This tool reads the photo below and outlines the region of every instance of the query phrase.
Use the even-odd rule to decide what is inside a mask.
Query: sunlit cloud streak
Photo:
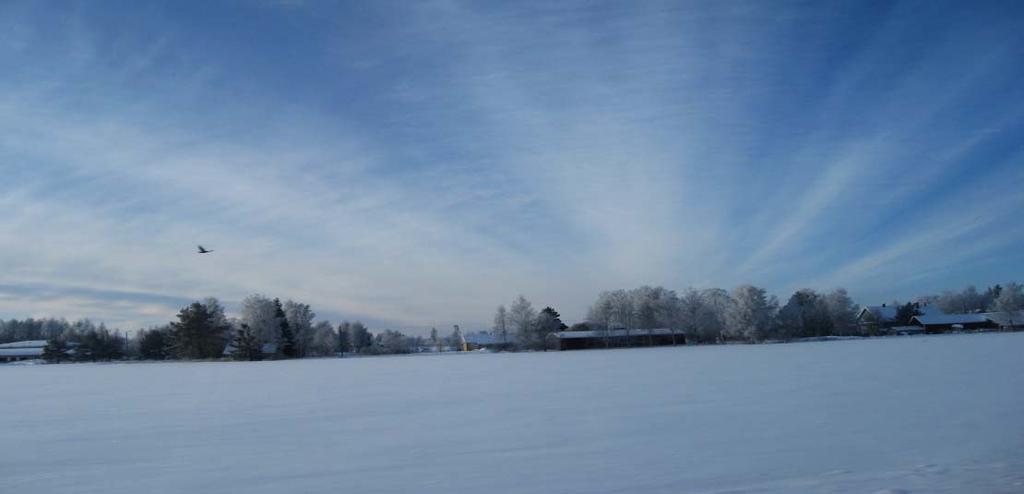
[[[253,292],[305,301],[332,321],[360,318],[396,328],[487,327],[493,308],[520,293],[577,321],[600,290],[654,283],[674,288],[759,284],[784,297],[792,288],[846,286],[862,304],[1020,278],[1024,196],[1024,101],[1020,7],[923,3],[802,5],[783,3],[436,2],[377,2],[356,8],[317,2],[252,2],[197,5],[78,4],[63,10],[29,1],[0,6],[0,63],[7,67],[0,79],[0,317],[88,317],[134,327],[166,322],[187,301],[215,295],[231,305]],[[213,256],[194,255],[198,242],[216,250]]]

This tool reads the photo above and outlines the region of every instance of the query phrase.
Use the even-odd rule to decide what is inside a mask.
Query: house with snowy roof
[[[946,314],[939,311],[915,316],[911,319],[911,324],[922,327],[926,333],[938,333],[971,330],[994,329],[999,326],[985,314]]]
[[[565,331],[556,332],[552,334],[558,350],[570,350],[596,348],[603,348],[607,346],[661,346],[686,344],[686,338],[683,329],[659,328],[651,329],[622,329],[600,330]]]
[[[47,344],[47,340],[28,340],[23,341],[0,344],[0,362],[8,362],[26,360],[41,359],[45,348]]]
[[[870,334],[897,334],[938,333],[956,331],[990,329],[998,328],[1002,325],[989,314],[947,314],[935,305],[930,304],[914,303],[915,315],[908,321],[897,321],[898,307],[884,304],[880,306],[868,306],[863,308],[857,316],[857,321],[863,332]],[[919,332],[912,329],[919,328]]]
[[[1024,310],[1016,310],[1018,311],[1000,312],[988,312],[982,314],[994,323],[999,329],[1014,330],[1024,329]]]
[[[464,336],[468,350],[484,349],[499,350],[508,349],[516,344],[516,340],[515,335],[510,332],[503,337],[484,331],[466,333]]]
[[[863,334],[879,334],[888,332],[890,329],[898,325],[896,319],[898,311],[896,307],[883,304],[876,306],[866,306],[861,309],[856,318],[857,324]]]
[[[260,345],[262,358],[268,359],[272,358],[276,355],[278,347],[276,343],[264,343]],[[222,353],[223,357],[232,357],[237,348],[234,341],[229,341],[226,345]]]

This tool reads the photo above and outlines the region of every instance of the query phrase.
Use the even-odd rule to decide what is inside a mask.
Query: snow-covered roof
[[[261,345],[261,354],[275,354],[277,351],[277,343],[265,343]],[[229,342],[225,347],[222,355],[229,356],[237,349],[233,342]]]
[[[862,309],[857,318],[862,317],[865,312],[870,312],[879,322],[890,322],[895,320],[898,314],[898,307],[888,305],[884,306],[867,306]],[[920,315],[941,315],[945,314],[938,306],[929,304],[930,305],[919,305],[914,308]]]
[[[940,313],[938,314],[929,314],[914,316],[911,321],[915,320],[922,325],[940,325],[963,324],[973,324],[989,322],[989,318],[982,314],[948,314]]]
[[[880,321],[891,321],[895,319],[897,315],[897,308],[890,306],[865,306],[857,317],[862,317],[865,312],[871,313],[874,317]]]
[[[616,329],[609,331],[599,330],[577,331],[565,331],[553,333],[556,338],[563,339],[594,338],[615,337],[634,336],[646,336],[650,335],[654,336],[663,335],[684,335],[684,330],[674,330],[667,328],[656,328],[654,329],[636,329],[630,330],[620,329]]]
[[[21,348],[44,348],[47,344],[47,340],[25,340],[27,341],[22,341],[0,344],[0,349]]]
[[[1012,322],[1015,326],[1024,325],[1024,310],[1021,310],[1008,313],[1006,312],[991,312],[979,314],[1002,326],[1007,326]]]
[[[916,333],[923,332],[924,328],[920,326],[895,326],[888,329],[889,333],[895,333],[897,334],[902,333]]]
[[[463,335],[466,343],[477,345],[491,345],[501,343],[499,338],[487,332],[476,332]]]
[[[44,348],[32,347],[26,347],[24,348],[0,348],[0,357],[39,357],[43,355]]]

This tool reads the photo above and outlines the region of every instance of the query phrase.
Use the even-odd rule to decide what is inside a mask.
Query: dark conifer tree
[[[294,334],[288,322],[279,299],[274,298],[275,310],[275,317],[278,321],[279,327],[279,339],[277,353],[281,356],[287,358],[293,358],[297,356],[297,347]]]
[[[234,344],[235,349],[232,354],[233,360],[246,361],[254,361],[261,360],[262,356],[262,351],[260,343],[247,324],[242,324],[235,335]]]
[[[224,347],[223,336],[225,332],[225,328],[219,325],[216,319],[207,306],[198,302],[180,310],[178,317],[179,321],[171,323],[171,341],[174,354],[180,358],[191,359],[217,358],[222,356]]]
[[[48,362],[55,363],[59,363],[70,359],[67,343],[62,339],[57,338],[49,340],[43,351],[42,358]]]
[[[151,329],[142,333],[139,338],[139,355],[141,359],[148,360],[165,360],[170,356],[169,347],[170,343],[167,330],[163,329]]]
[[[348,323],[347,322],[340,325],[338,329],[338,351],[342,353],[352,352],[352,343],[350,331]]]
[[[914,303],[909,302],[902,305],[898,305],[897,308],[896,323],[900,326],[909,326],[911,319],[917,315],[920,315],[918,308]]]

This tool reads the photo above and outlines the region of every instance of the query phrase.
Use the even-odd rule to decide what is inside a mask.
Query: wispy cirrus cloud
[[[1022,237],[1013,214],[1021,204],[1019,141],[1024,129],[1017,59],[1024,48],[1013,16],[992,7],[899,3],[880,10],[856,3],[829,6],[733,4],[471,3],[466,2],[382,3],[356,9],[310,1],[284,9],[266,3],[209,5],[207,9],[87,5],[59,11],[27,1],[0,7],[0,62],[15,69],[0,76],[0,206],[6,214],[0,220],[0,314],[91,317],[141,326],[168,320],[183,301],[215,295],[231,304],[254,292],[304,300],[330,319],[359,318],[401,327],[485,326],[494,307],[521,293],[576,320],[599,290],[648,283],[674,287],[758,283],[780,292],[802,286],[847,286],[864,302],[973,283],[1001,282],[1022,275],[1008,248]],[[194,256],[196,242],[214,247],[216,256]]]

